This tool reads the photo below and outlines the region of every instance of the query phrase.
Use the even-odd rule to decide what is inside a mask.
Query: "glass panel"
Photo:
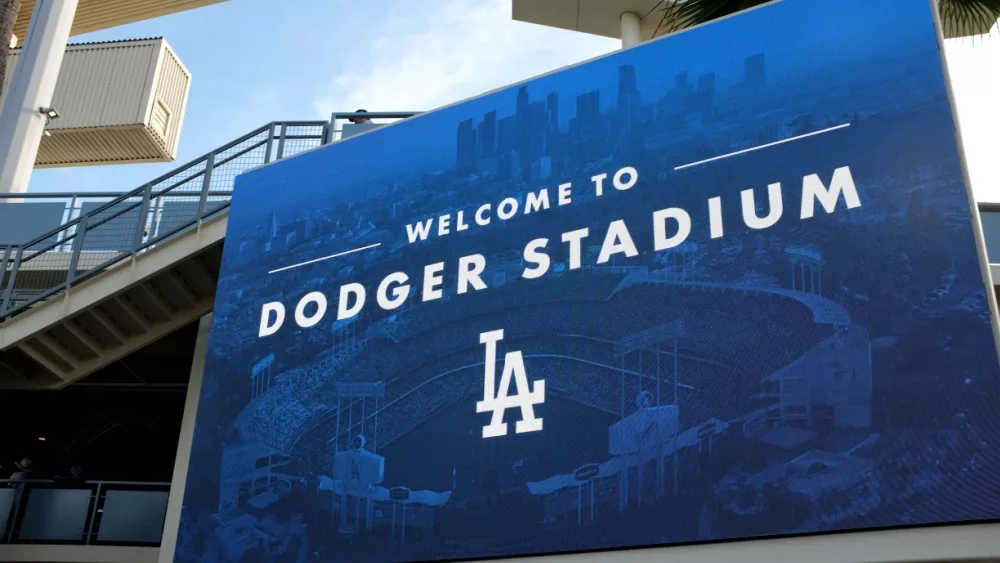
[[[9,517],[12,515],[14,498],[16,494],[16,490],[11,488],[0,489],[0,538],[4,537],[4,535]]]
[[[341,134],[341,140],[347,139],[347,138],[358,135],[364,132],[381,127],[384,124],[378,124],[368,121],[369,122],[357,123],[346,123],[342,125]]]
[[[197,213],[200,195],[195,193],[190,196],[179,196],[173,194],[169,197],[163,197],[162,206],[158,220],[155,236],[162,236],[169,233],[178,227],[187,223],[197,218]]]
[[[28,491],[27,505],[18,538],[22,540],[61,540],[78,541],[82,539],[93,492],[89,489],[43,489],[35,488]]]
[[[18,245],[26,243],[41,235],[60,227],[66,207],[66,202],[24,202],[22,203],[0,203],[0,245]]]
[[[139,218],[140,208],[135,200],[129,199],[118,203],[104,210],[89,217],[89,222],[83,244],[83,250],[113,251],[126,252],[130,251],[134,242],[135,232],[139,225]],[[89,214],[106,202],[84,202],[81,207],[81,215]]]
[[[986,247],[990,263],[1000,263],[1000,212],[992,211],[985,211],[981,213],[981,219]]]
[[[131,491],[111,490],[106,493],[97,541],[117,542],[158,543],[161,539],[168,497],[168,491]]]

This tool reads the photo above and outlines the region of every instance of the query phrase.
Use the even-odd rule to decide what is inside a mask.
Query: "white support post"
[[[639,15],[633,12],[625,12],[620,15],[622,49],[626,49],[638,45],[641,41],[641,19]]]
[[[9,91],[0,114],[0,192],[26,193],[47,119],[40,109],[50,107],[66,46],[79,0],[37,0],[10,85]]]
[[[198,407],[210,330],[213,315],[209,314],[200,319],[183,415],[172,480],[169,495],[158,559],[158,563],[173,563],[178,536],[180,520],[191,454],[196,416]]]

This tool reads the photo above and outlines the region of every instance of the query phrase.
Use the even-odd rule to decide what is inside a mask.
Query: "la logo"
[[[545,393],[544,380],[537,380],[530,389],[521,351],[506,352],[504,364],[498,391],[495,382],[497,343],[503,339],[504,330],[500,329],[480,334],[480,343],[486,345],[485,364],[484,398],[477,403],[477,413],[492,412],[491,423],[483,428],[483,438],[499,437],[507,435],[507,424],[503,422],[504,415],[507,409],[519,408],[521,412],[521,420],[516,423],[516,434],[541,431],[543,427],[543,418],[535,418],[533,406],[544,403]],[[512,375],[516,386],[516,395],[508,395]]]

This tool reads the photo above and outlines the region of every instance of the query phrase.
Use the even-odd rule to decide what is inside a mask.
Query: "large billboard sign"
[[[333,561],[370,562],[452,560],[609,549],[993,519],[1000,517],[1000,379],[991,310],[930,2],[785,0],[351,138],[240,176],[232,204],[184,505],[177,561]]]

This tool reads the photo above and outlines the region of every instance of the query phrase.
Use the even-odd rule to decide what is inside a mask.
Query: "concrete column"
[[[183,415],[172,480],[168,498],[168,502],[159,554],[159,563],[173,563],[178,535],[181,514],[194,434],[195,421],[198,408],[212,316],[210,313],[200,320]]]
[[[641,41],[641,19],[639,15],[633,12],[625,12],[620,15],[622,49],[626,49],[638,45]]]
[[[77,5],[79,0],[37,0],[10,85],[9,91],[0,114],[0,192],[26,192],[46,122],[46,116],[39,110],[50,106]]]

